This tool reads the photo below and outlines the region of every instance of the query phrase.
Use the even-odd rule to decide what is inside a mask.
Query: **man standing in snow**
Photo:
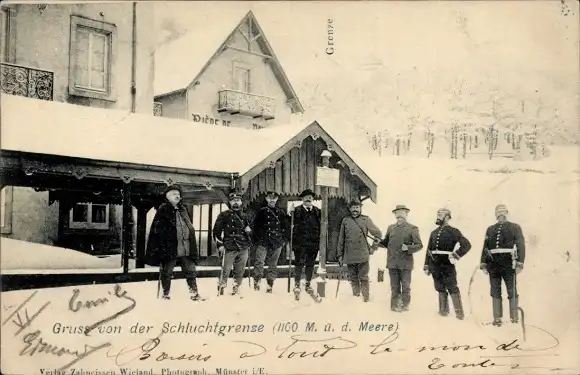
[[[424,268],[425,274],[433,276],[435,289],[439,294],[439,314],[446,317],[449,313],[448,294],[449,292],[457,318],[461,320],[464,318],[464,313],[459,289],[457,283],[457,277],[455,263],[470,250],[471,245],[467,238],[465,238],[459,230],[449,225],[449,221],[451,217],[450,209],[442,208],[437,211],[436,223],[439,227],[431,232],[428,244]],[[458,243],[460,246],[456,251],[455,248]]]
[[[300,284],[303,268],[305,268],[305,280],[306,278],[305,290],[309,293],[313,292],[311,285],[315,262],[319,251],[321,210],[313,205],[313,202],[315,194],[312,190],[308,189],[299,194],[302,199],[303,204],[295,209],[293,213],[294,217],[294,228],[293,232],[292,245],[296,260],[295,277],[295,289],[300,290]]]
[[[219,258],[224,257],[219,286],[218,286],[220,294],[222,295],[227,285],[227,281],[232,268],[234,269],[234,283],[232,291],[232,295],[237,294],[243,279],[243,274],[248,259],[251,242],[250,238],[251,232],[250,224],[245,212],[242,211],[242,195],[236,192],[229,193],[229,201],[230,209],[222,212],[218,216],[214,225],[213,231],[213,235],[218,247]]]
[[[525,257],[525,240],[520,225],[507,221],[508,210],[504,204],[498,204],[495,209],[495,214],[497,223],[487,228],[481,258],[480,267],[483,272],[489,275],[494,320],[492,325],[497,326],[502,326],[503,307],[502,302],[502,278],[506,286],[509,301],[510,317],[512,323],[518,323],[518,297],[516,285],[516,274],[519,274],[523,269]]]
[[[166,187],[165,194],[166,201],[159,206],[152,223],[147,246],[147,264],[155,266],[160,265],[160,275],[163,292],[163,299],[170,299],[171,281],[174,267],[179,264],[185,276],[191,295],[191,300],[204,300],[199,296],[196,280],[196,264],[198,257],[198,251],[195,236],[195,231],[191,221],[190,216],[182,202],[182,190],[177,184]]]
[[[349,203],[350,215],[344,218],[341,223],[338,241],[337,252],[339,263],[342,267],[343,261],[347,265],[349,278],[354,296],[359,297],[362,291],[363,302],[368,302],[370,297],[369,270],[369,260],[370,256],[374,251],[374,247],[369,246],[367,239],[370,233],[372,237],[380,239],[382,234],[369,217],[361,214],[361,203],[357,198]]]
[[[391,290],[391,310],[397,312],[408,311],[411,299],[411,276],[414,263],[413,254],[421,250],[423,246],[420,237],[418,227],[407,222],[407,217],[410,210],[404,205],[397,205],[395,209],[392,211],[395,215],[397,222],[388,227],[385,237],[381,243],[387,250],[387,267],[389,271]]]
[[[258,210],[254,219],[252,226],[254,237],[254,243],[257,244],[254,268],[254,289],[259,291],[264,269],[264,265],[268,264],[268,271],[266,277],[268,286],[265,292],[272,293],[273,285],[277,275],[277,266],[279,257],[282,249],[289,239],[290,217],[281,209],[276,206],[278,198],[278,193],[273,191],[266,192],[266,204]]]

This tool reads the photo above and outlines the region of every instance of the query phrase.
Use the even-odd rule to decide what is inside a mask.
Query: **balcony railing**
[[[6,63],[1,63],[1,89],[3,93],[28,97],[31,98],[53,101],[53,92],[54,74],[53,72]]]
[[[154,111],[154,116],[162,116],[163,104],[158,102],[154,102],[153,113]]]
[[[261,117],[267,120],[274,118],[275,112],[275,100],[269,97],[232,90],[220,90],[219,95],[218,112],[227,112],[233,114],[239,114],[256,118]]]

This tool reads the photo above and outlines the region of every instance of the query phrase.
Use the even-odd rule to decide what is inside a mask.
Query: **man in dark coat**
[[[516,285],[516,274],[519,274],[523,269],[526,252],[525,245],[525,240],[520,226],[507,220],[508,212],[507,207],[503,204],[498,204],[495,209],[495,214],[497,219],[497,223],[487,228],[482,252],[481,256],[480,267],[484,273],[489,274],[490,284],[490,292],[492,299],[493,315],[494,319],[493,326],[501,326],[503,313],[502,296],[502,279],[506,286],[509,301],[510,313],[510,318],[512,323],[518,323],[518,297]]]
[[[232,268],[234,269],[234,283],[232,291],[232,295],[237,294],[242,283],[244,270],[248,259],[251,242],[251,232],[250,223],[246,214],[242,209],[242,195],[234,191],[229,194],[229,203],[230,209],[222,212],[218,216],[214,225],[213,234],[215,240],[218,246],[218,250],[220,257],[224,257],[219,288],[221,295],[227,285],[227,281]]]
[[[404,205],[397,205],[395,209],[392,211],[395,215],[397,222],[388,227],[385,237],[381,243],[387,250],[387,267],[389,270],[391,289],[391,310],[397,312],[408,311],[411,299],[411,276],[414,264],[413,254],[421,250],[423,246],[420,237],[418,228],[407,221],[408,212],[411,211]]]
[[[345,217],[341,223],[338,240],[337,253],[339,261],[339,265],[346,264],[348,269],[349,278],[354,296],[359,297],[362,291],[363,302],[368,302],[370,297],[369,270],[369,262],[370,256],[375,251],[375,246],[370,246],[368,239],[369,237],[377,239],[376,242],[380,240],[382,233],[376,226],[369,217],[361,214],[361,203],[357,198],[349,203],[350,215]]]
[[[424,269],[425,273],[433,276],[435,289],[439,294],[439,314],[446,317],[449,313],[448,292],[451,297],[457,318],[461,320],[465,317],[459,289],[457,283],[457,277],[455,263],[460,259],[471,249],[471,245],[467,238],[465,238],[459,230],[449,225],[451,214],[450,210],[446,208],[440,208],[437,213],[436,223],[439,227],[431,232],[426,253]],[[459,248],[455,249],[457,244],[459,244]]]
[[[196,264],[198,257],[198,250],[195,238],[195,231],[191,221],[190,216],[182,202],[182,190],[177,184],[166,187],[165,194],[166,201],[160,205],[153,220],[150,231],[147,246],[147,264],[160,267],[161,281],[164,299],[170,299],[171,281],[174,267],[179,264],[185,276],[191,295],[192,300],[203,300],[198,291],[196,280]]]
[[[307,189],[300,194],[303,204],[294,209],[292,213],[294,216],[294,223],[292,245],[296,261],[295,276],[295,289],[300,290],[300,283],[302,275],[302,271],[305,267],[305,280],[306,278],[305,288],[306,292],[313,292],[311,285],[315,262],[319,251],[321,210],[313,205],[315,193],[311,190]]]
[[[264,265],[268,264],[268,270],[266,275],[267,285],[266,293],[272,293],[274,282],[277,276],[277,265],[282,249],[289,240],[290,218],[283,210],[276,206],[278,198],[278,193],[273,191],[268,191],[266,195],[266,204],[258,210],[252,224],[253,238],[254,242],[257,246],[254,267],[254,289],[259,290],[264,271]]]

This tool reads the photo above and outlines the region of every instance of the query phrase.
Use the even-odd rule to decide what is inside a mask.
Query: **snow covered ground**
[[[75,294],[72,287],[40,290],[26,305],[32,324],[17,335],[17,325],[9,321],[2,329],[2,366],[5,373],[38,373],[40,369],[57,369],[74,359],[72,355],[59,356],[29,352],[43,339],[43,343],[83,352],[85,346],[110,345],[82,359],[70,368],[82,369],[119,370],[127,367],[159,373],[164,368],[205,370],[215,374],[215,368],[245,369],[251,372],[253,368],[264,367],[268,374],[385,374],[466,373],[577,374],[579,367],[576,350],[578,346],[578,311],[573,311],[573,293],[563,294],[563,287],[552,288],[547,301],[542,300],[549,286],[558,284],[538,281],[532,271],[521,278],[522,304],[526,312],[527,342],[522,341],[521,327],[510,324],[500,328],[483,325],[489,322],[491,310],[486,281],[480,273],[475,277],[470,299],[468,283],[472,268],[468,260],[459,267],[468,318],[460,322],[452,316],[444,318],[436,314],[436,297],[429,278],[418,271],[414,273],[412,310],[404,314],[390,312],[388,306],[388,283],[372,282],[372,300],[366,304],[351,295],[349,285],[343,281],[336,299],[337,280],[328,281],[326,298],[318,305],[306,295],[298,303],[287,293],[285,280],[278,282],[272,295],[251,290],[245,281],[241,298],[228,295],[218,298],[215,294],[216,279],[199,279],[200,290],[209,298],[204,302],[190,302],[184,279],[174,282],[171,301],[156,299],[156,282],[131,283],[120,286],[136,304],[134,309],[103,325],[107,330],[119,325],[121,332],[107,334],[95,329],[88,338],[79,333],[62,333],[64,326],[88,326],[132,305],[131,300],[115,298],[112,285],[83,286],[72,306],[77,308],[77,302],[106,298],[110,301],[98,307],[84,308],[76,312],[69,310],[70,298]],[[158,336],[167,325],[246,325],[263,325],[263,332],[235,333],[236,326],[222,335],[211,332],[186,333],[164,332],[157,346],[147,341]],[[2,323],[30,295],[31,291],[3,292]],[[212,355],[208,361],[163,359],[167,357],[177,358],[184,354],[186,358],[194,354]],[[516,338],[522,350],[538,350],[534,352],[517,350],[497,351],[498,345],[512,343]],[[291,352],[324,353],[325,346],[338,348],[319,358],[303,357]],[[557,275],[543,279],[574,278],[577,272],[563,270]],[[148,333],[131,334],[131,327],[137,324],[151,327]],[[380,325],[381,331],[359,331],[364,322]],[[384,254],[373,256],[373,279]],[[151,356],[144,360],[134,359],[148,349]],[[36,317],[32,316],[46,302],[51,303]],[[428,365],[445,365],[437,371],[430,371]],[[308,322],[314,322],[317,331],[308,331]],[[464,368],[462,364],[474,366],[488,359],[492,361],[475,367]],[[255,357],[240,359],[242,353],[257,354]],[[122,348],[135,351],[118,356]],[[292,336],[310,342],[293,342]],[[331,323],[330,332],[323,331],[327,323]],[[567,285],[568,289],[577,289],[577,285]],[[17,354],[27,347],[22,358]],[[347,322],[349,327],[343,333],[342,328]],[[39,329],[40,335],[30,335]],[[465,350],[466,346],[479,348]]]

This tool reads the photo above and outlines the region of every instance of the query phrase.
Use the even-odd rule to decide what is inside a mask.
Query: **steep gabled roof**
[[[158,97],[186,90],[197,81],[211,63],[226,47],[228,41],[233,36],[240,26],[250,18],[262,37],[257,40],[266,55],[272,56],[270,65],[277,79],[288,99],[294,101],[298,112],[303,112],[304,109],[298,98],[296,93],[289,80],[257,20],[253,12],[249,11],[243,16],[235,10],[225,11],[218,21],[209,19],[197,18],[195,22],[194,29],[177,39],[159,47],[155,52],[155,65],[154,96]]]

